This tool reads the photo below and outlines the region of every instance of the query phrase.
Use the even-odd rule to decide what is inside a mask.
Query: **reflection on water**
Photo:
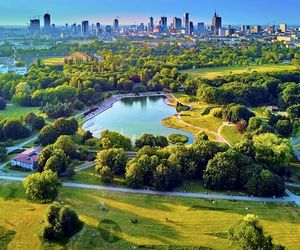
[[[168,106],[164,101],[164,97],[139,97],[135,98],[127,98],[117,102],[113,106],[113,107],[95,117],[84,124],[83,128],[92,132],[95,137],[99,137],[101,131],[106,129],[119,132],[133,139],[133,141],[144,133],[167,136],[174,133],[178,133],[183,134],[189,137],[189,143],[193,142],[193,135],[184,131],[168,128],[162,125],[161,121],[166,118],[174,115],[176,112],[175,108]]]

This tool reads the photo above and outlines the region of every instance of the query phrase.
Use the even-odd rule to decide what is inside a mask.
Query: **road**
[[[199,193],[177,192],[164,192],[145,189],[139,189],[123,188],[107,186],[93,185],[73,183],[67,182],[63,182],[63,186],[66,187],[84,189],[89,189],[122,193],[140,194],[151,195],[155,195],[177,197],[199,198],[206,199],[218,199],[227,200],[244,201],[261,202],[284,203],[294,202],[300,206],[300,197],[295,195],[288,190],[286,190],[287,196],[280,198],[266,198],[258,197],[242,196],[238,196],[222,194],[209,194]],[[0,175],[0,180],[13,181],[23,181],[24,179],[23,177],[9,176]]]

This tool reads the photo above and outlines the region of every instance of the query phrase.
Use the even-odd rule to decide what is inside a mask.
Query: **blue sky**
[[[224,24],[278,24],[282,22],[290,24],[300,24],[299,12],[300,8],[300,0],[151,0],[70,0],[0,0],[0,25],[25,25],[28,21],[30,17],[41,15],[48,11],[52,16],[52,21],[57,24],[80,22],[85,19],[95,22],[99,21],[104,24],[110,24],[115,17],[120,16],[120,24],[137,24],[141,22],[148,23],[148,17],[152,15],[157,19],[163,15],[168,16],[170,22],[174,16],[182,17],[184,12],[190,12],[191,18],[194,22],[203,21],[207,24],[211,22],[211,18],[215,9],[223,18]]]

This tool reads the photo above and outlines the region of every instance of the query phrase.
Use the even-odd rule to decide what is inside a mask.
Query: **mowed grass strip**
[[[25,117],[28,113],[32,112],[36,114],[39,114],[40,112],[39,107],[23,107],[17,104],[9,102],[7,105],[6,109],[0,111],[0,119],[9,118],[14,118],[18,119],[22,117]]]
[[[44,58],[42,59],[42,63],[47,66],[48,64],[48,66],[55,65],[63,65],[65,61],[65,58],[63,57],[56,57],[52,58]]]
[[[24,194],[20,185],[13,183],[0,183],[0,191],[0,226],[16,232],[16,234],[10,243],[7,249],[28,249],[32,250],[41,248],[58,249],[65,247],[69,249],[128,249],[151,246],[158,249],[170,246],[180,249],[180,247],[209,247],[215,249],[229,249],[229,242],[224,235],[230,226],[234,224],[248,213],[253,213],[259,216],[267,234],[272,234],[275,242],[283,244],[289,249],[300,249],[300,210],[292,204],[278,204],[247,202],[235,202],[218,200],[214,201],[192,198],[167,197],[144,195],[124,194],[91,190],[84,190],[69,188],[62,188],[58,200],[71,207],[79,213],[80,218],[85,224],[83,230],[62,245],[42,243],[37,235],[44,213],[48,206],[31,203],[24,199]]]
[[[280,72],[287,71],[293,71],[298,69],[295,66],[286,64],[274,64],[270,65],[263,65],[239,66],[217,67],[208,68],[194,69],[180,71],[183,73],[187,73],[192,77],[199,78],[197,77],[212,79],[221,76],[249,73],[255,72],[262,73]]]
[[[237,126],[224,126],[221,131],[221,135],[232,145],[234,145],[240,142],[243,138],[243,134],[239,133],[239,132],[236,127]]]

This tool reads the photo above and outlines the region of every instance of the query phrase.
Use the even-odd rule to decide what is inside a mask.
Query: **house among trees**
[[[41,149],[41,148],[38,147],[38,148],[33,147],[33,148],[28,149],[15,157],[10,161],[10,164],[14,167],[18,167],[32,171],[36,166],[38,161],[38,157],[40,153]]]

